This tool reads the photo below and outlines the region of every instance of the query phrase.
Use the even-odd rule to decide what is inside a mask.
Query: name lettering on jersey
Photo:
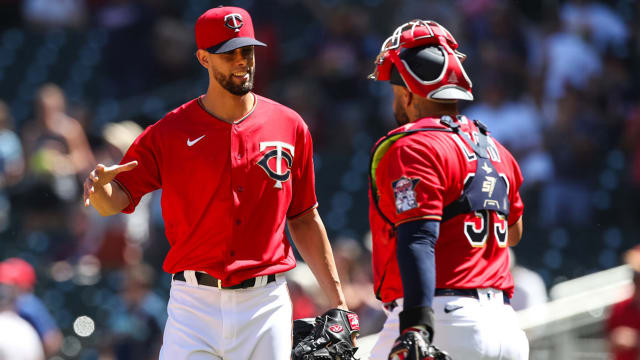
[[[394,190],[395,203],[397,212],[399,214],[404,212],[418,207],[418,203],[416,197],[415,188],[420,179],[416,178],[412,179],[403,176],[397,180],[392,182],[392,186]]]
[[[265,142],[260,142],[259,148],[261,152],[270,147],[275,147],[275,149],[271,150],[264,154],[262,158],[256,163],[262,167],[269,177],[276,181],[274,188],[282,189],[282,183],[288,181],[290,178],[290,169],[293,162],[294,150],[294,146],[280,141],[269,141]],[[275,170],[271,168],[270,160],[275,157]],[[283,172],[282,163],[283,158],[286,162],[287,170]]]
[[[487,149],[490,159],[494,162],[501,162],[501,159],[496,145],[493,138],[488,136],[487,141],[488,145]]]
[[[482,192],[487,192],[489,197],[492,197],[492,194],[495,188],[497,178],[492,176],[485,176],[485,179],[482,184]],[[486,167],[486,162],[485,165]]]
[[[483,170],[488,174],[489,174],[493,171],[490,166],[489,167],[487,163],[484,163],[482,167]]]
[[[456,134],[451,134],[453,139],[463,152],[468,162],[476,160],[476,155],[474,151],[469,149],[467,144]],[[488,144],[487,149],[490,159],[494,162],[502,162],[496,145],[492,137],[487,137],[487,142]],[[478,136],[479,136],[477,132],[472,132],[471,138],[474,143],[478,145]],[[465,136],[464,134],[459,136]]]
[[[460,148],[465,156],[468,162],[474,161],[477,158],[475,152],[474,152],[467,147],[467,146],[459,136],[455,134],[452,134],[451,136]]]
[[[243,22],[241,14],[236,13],[232,13],[227,15],[224,17],[224,22],[225,26],[235,31],[235,32],[239,32],[241,27],[243,26]]]

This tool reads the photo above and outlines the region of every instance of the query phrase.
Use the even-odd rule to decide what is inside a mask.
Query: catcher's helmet
[[[413,20],[398,27],[390,37],[386,39],[376,60],[374,72],[368,78],[381,81],[389,81],[393,84],[405,86],[414,94],[435,101],[441,101],[474,100],[471,91],[472,84],[461,64],[460,59],[464,60],[466,56],[457,50],[458,44],[449,32],[439,24],[430,20]]]

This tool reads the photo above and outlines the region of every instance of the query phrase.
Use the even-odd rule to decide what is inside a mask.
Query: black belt
[[[196,281],[200,285],[215,287],[222,289],[244,289],[254,287],[256,284],[256,278],[252,278],[245,280],[238,284],[230,286],[222,286],[222,281],[206,273],[200,272],[195,272]],[[173,280],[186,281],[183,271],[173,274]],[[265,283],[270,283],[276,280],[276,274],[272,274],[267,276],[267,282]]]
[[[456,296],[471,297],[476,299],[480,299],[478,293],[476,289],[450,289],[436,288],[435,291],[435,296]],[[503,296],[504,304],[510,304],[510,300],[505,291],[502,292]]]

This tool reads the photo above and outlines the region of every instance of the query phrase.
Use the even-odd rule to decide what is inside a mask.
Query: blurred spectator
[[[98,25],[108,33],[108,40],[103,53],[103,62],[106,73],[103,82],[107,97],[122,97],[137,94],[153,85],[152,71],[155,60],[153,56],[151,36],[154,26],[154,13],[145,1],[124,0],[105,1],[97,11],[96,16]]]
[[[87,12],[85,0],[58,0],[54,1],[46,0],[22,0],[22,9],[25,22],[34,27],[44,29],[48,29],[66,27],[79,27],[85,24]]]
[[[288,286],[293,308],[292,318],[295,319],[308,318],[312,318],[318,315],[318,308],[315,303],[313,299],[310,295],[306,293],[302,285],[293,279],[289,278],[287,282],[287,286]]]
[[[17,293],[15,286],[5,283],[6,271],[4,264],[0,264],[0,359],[5,360],[44,360],[45,358],[39,337],[36,332],[30,324],[19,316],[15,311],[15,300]]]
[[[623,142],[629,154],[629,162],[631,182],[636,186],[636,189],[640,189],[640,105],[637,105],[630,113],[626,121],[624,135]]]
[[[82,208],[75,208],[72,214],[74,220],[70,222],[70,226],[79,242],[76,251],[77,256],[90,254],[98,257],[105,268],[119,268],[128,264],[139,262],[142,255],[143,247],[149,247],[150,227],[150,215],[151,197],[145,195],[142,199],[136,212],[128,216],[121,214],[109,217],[100,216],[97,212]],[[133,121],[125,120],[125,121],[109,123],[105,126],[102,132],[102,141],[94,147],[95,155],[99,163],[117,163],[138,135],[143,131],[141,127]]]
[[[162,333],[167,317],[166,302],[151,290],[154,280],[154,272],[148,264],[129,265],[124,271],[124,280],[118,304],[113,310],[113,315],[110,320],[111,344],[113,355],[117,360],[134,360],[157,359],[162,341]]]
[[[19,137],[13,130],[13,122],[7,105],[0,99],[0,233],[7,229],[10,223],[11,205],[9,201],[7,188],[19,182],[23,177],[25,167],[22,146]]]
[[[636,246],[625,253],[625,262],[630,266],[633,271],[633,293],[631,297],[613,306],[611,313],[606,326],[610,347],[615,360],[637,360],[640,356],[640,246]]]
[[[553,172],[551,158],[543,146],[543,117],[536,105],[532,100],[524,98],[509,100],[507,95],[510,91],[498,76],[493,76],[497,79],[487,84],[482,97],[470,105],[463,113],[471,119],[481,119],[488,127],[492,136],[502,143],[517,158],[526,181],[523,184],[523,189],[537,183],[545,183],[550,180]]]
[[[597,51],[577,33],[566,28],[560,20],[556,18],[557,12],[551,11],[548,26],[549,33],[542,41],[542,53],[546,54],[545,61],[546,72],[545,77],[545,96],[551,100],[558,100],[563,96],[567,85],[580,89],[586,88],[592,76],[600,74],[602,70],[602,62]]]
[[[334,257],[347,304],[350,310],[358,313],[360,317],[361,335],[366,335],[378,332],[382,329],[386,316],[383,311],[378,300],[376,299],[372,290],[373,284],[371,270],[371,254],[363,252],[363,247],[359,242],[352,238],[346,237],[338,237],[332,246],[334,254]]]
[[[554,171],[554,178],[543,191],[540,208],[541,212],[540,216],[542,223],[547,225],[564,224],[582,225],[590,223],[593,215],[593,208],[590,195],[594,190],[602,155],[601,149],[597,138],[602,134],[599,114],[593,103],[587,98],[584,92],[568,85],[565,93],[558,103],[556,116],[546,136],[546,145],[553,159]]]
[[[63,91],[55,84],[45,84],[38,91],[35,102],[35,117],[23,128],[23,142],[30,172],[35,178],[44,179],[51,182],[57,195],[63,200],[70,201],[76,199],[80,191],[77,174],[83,174],[90,171],[95,160],[84,130],[80,123],[66,114],[66,101]]]
[[[13,121],[8,106],[0,99],[0,189],[13,185],[20,181],[24,173],[24,161],[22,147],[20,139],[13,129]]]
[[[185,77],[193,64],[193,57],[192,50],[195,46],[193,39],[192,29],[190,29],[183,23],[175,19],[165,17],[158,20],[153,29],[153,39],[152,39],[154,55],[158,67],[155,72],[156,76],[161,77],[160,81],[176,81]]]
[[[584,35],[600,52],[604,52],[608,50],[613,50],[623,56],[625,52],[624,47],[628,37],[628,30],[626,25],[620,16],[613,11],[608,5],[598,1],[586,0],[569,0],[562,6],[560,15],[565,26],[565,28],[572,32]]]
[[[513,278],[515,287],[513,296],[511,299],[511,305],[515,311],[521,310],[545,303],[548,301],[546,286],[541,276],[537,273],[517,263],[515,254],[511,248],[509,248],[510,262],[510,268]]]
[[[10,258],[0,263],[2,270],[2,275],[0,282],[14,286],[17,297],[15,301],[15,308],[18,314],[35,328],[42,342],[42,346],[47,357],[51,356],[58,352],[62,344],[63,337],[53,318],[42,301],[34,295],[33,291],[36,280],[36,275],[32,266],[27,262],[19,258]]]
[[[481,80],[479,89],[484,95],[484,85],[490,85],[495,81],[503,83],[508,92],[504,92],[509,100],[521,97],[526,85],[527,68],[522,66],[529,56],[524,28],[519,22],[514,3],[509,1],[476,1],[476,11],[482,11],[475,14],[471,13],[467,30],[468,39],[458,39],[458,41],[467,44],[462,51],[469,54],[470,58],[468,69],[474,74],[471,78]],[[479,79],[479,76],[485,76],[485,79]]]

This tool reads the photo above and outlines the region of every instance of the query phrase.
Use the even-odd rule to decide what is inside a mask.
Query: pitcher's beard
[[[226,76],[220,72],[214,71],[214,77],[219,84],[228,91],[233,94],[239,96],[245,95],[253,89],[253,82],[254,70],[252,69],[248,71],[249,75],[249,79],[245,82],[241,84],[235,83],[233,79],[233,75]]]

